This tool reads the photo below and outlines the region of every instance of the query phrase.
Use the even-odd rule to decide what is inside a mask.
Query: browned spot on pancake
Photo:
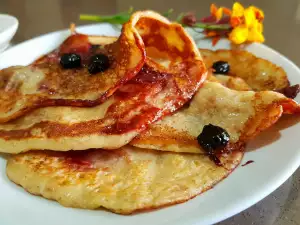
[[[163,126],[162,127],[158,126],[154,126],[152,127],[151,128],[151,134],[147,132],[145,132],[131,141],[132,146],[133,145],[137,143],[138,143],[141,139],[143,144],[160,145],[166,146],[175,144],[180,146],[180,145],[184,146],[186,145],[198,147],[199,146],[197,140],[187,132],[180,132],[177,130],[171,127]]]
[[[0,89],[5,89],[6,87],[6,85],[9,80],[13,74],[14,69],[19,67],[11,67],[7,69],[0,70],[1,74],[0,85]],[[12,87],[8,87],[9,90],[5,90],[7,91],[11,91]]]
[[[170,46],[170,45],[167,40],[167,34],[162,40],[162,35],[163,29],[169,30],[169,29],[168,25],[161,22],[157,20],[155,21],[151,21],[146,19],[142,19],[138,21],[137,27],[142,30],[146,30],[147,33],[145,34],[141,31],[141,35],[145,44],[147,47],[151,47],[153,44],[159,51],[160,52],[168,52],[169,57],[173,58],[171,59],[177,59],[175,58],[179,55],[183,58],[191,58],[195,57],[194,53],[190,53],[190,49],[193,48],[189,38],[181,32],[182,27],[179,25],[173,25],[173,30],[178,34],[180,38],[185,44],[183,48],[184,49],[179,49],[176,45]],[[152,32],[147,32],[147,30],[149,30]],[[147,56],[151,58],[151,55]],[[156,44],[159,43],[159,45]]]
[[[72,96],[72,98],[80,98],[84,94],[88,94],[92,92],[100,91],[104,90],[113,83],[117,83],[119,78],[117,76],[116,71],[119,70],[117,63],[115,59],[111,59],[111,63],[109,69],[105,71],[105,76],[101,73],[94,75],[90,75],[88,71],[85,67],[78,69],[64,69],[58,64],[53,64],[49,66],[48,62],[41,63],[34,66],[44,71],[45,71],[45,78],[39,85],[38,89],[41,93],[51,95],[56,94],[54,95],[67,96]],[[114,56],[110,56],[111,58]],[[50,90],[50,92],[47,91]]]

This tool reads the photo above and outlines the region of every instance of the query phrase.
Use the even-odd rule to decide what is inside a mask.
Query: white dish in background
[[[91,225],[113,225],[117,224],[128,225],[138,224],[149,225],[201,225],[215,223],[234,215],[256,203],[280,186],[300,165],[300,146],[298,141],[299,137],[300,123],[296,123],[298,118],[294,116],[288,119],[284,118],[276,125],[251,142],[248,149],[255,149],[255,151],[247,152],[244,157],[241,165],[251,159],[255,162],[244,167],[240,166],[227,178],[221,182],[212,189],[185,203],[153,211],[127,216],[118,215],[102,210],[86,210],[66,208],[53,201],[31,195],[21,188],[8,180],[5,173],[5,156],[0,156],[0,224],[11,225],[51,225],[55,224],[74,225],[86,224]],[[62,42],[68,35],[69,31],[60,31],[38,37],[13,47],[0,55],[0,69],[13,65],[25,65],[33,61],[40,56],[52,50]],[[287,73],[292,84],[300,83],[300,70],[291,61],[268,47],[260,44],[252,44],[245,49],[260,57],[265,58],[282,67]],[[120,32],[108,24],[97,24],[79,27],[78,31],[83,33],[94,34],[116,35]],[[195,40],[200,48],[211,48],[211,43],[206,40]],[[214,49],[231,47],[227,41],[222,39]],[[300,101],[300,95],[296,100]]]
[[[19,24],[17,18],[14,17],[10,15],[4,14],[0,14],[0,52],[4,51],[9,45],[9,43],[15,34],[17,30]]]

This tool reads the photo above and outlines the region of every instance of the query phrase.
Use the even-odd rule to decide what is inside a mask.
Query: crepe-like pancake
[[[94,38],[81,34],[73,34],[56,50],[43,57],[33,64],[28,66],[20,66],[7,68],[0,71],[0,122],[5,122],[23,115],[28,112],[36,108],[51,106],[66,106],[91,107],[99,104],[105,101],[120,86],[136,75],[145,63],[145,48],[142,40],[135,27],[135,21],[132,20],[124,25],[120,36],[117,41],[111,44],[105,45],[100,48],[94,48],[90,40]],[[108,56],[110,60],[110,66],[106,71],[91,75],[88,70],[87,66],[92,55],[102,53]],[[76,53],[81,55],[82,67],[74,69],[64,69],[59,62],[61,55],[65,53]]]
[[[220,83],[224,86],[230,89],[241,91],[248,91],[252,90],[251,88],[242,78],[229,76],[220,74],[213,75],[209,73],[207,80]]]
[[[190,100],[198,88],[206,78],[206,70],[198,50],[193,41],[179,24],[171,23],[163,17],[153,12],[135,12],[131,20],[138,21],[136,27],[145,44],[147,52],[147,61],[138,75],[119,88],[105,103],[91,108],[49,107],[38,109],[18,119],[5,124],[0,124],[0,152],[17,153],[34,149],[47,149],[60,151],[81,150],[92,148],[99,148],[116,149],[126,144],[140,132],[146,129],[148,125],[171,113]],[[156,34],[150,37],[150,33]]]
[[[267,60],[257,57],[249,52],[241,50],[225,50],[225,49],[213,51],[208,49],[199,49],[204,61],[207,68],[211,68],[214,62],[221,61],[225,61],[229,63],[230,67],[229,75],[239,77],[245,80],[250,87],[255,91],[266,90],[279,90],[290,85],[286,74],[284,70],[280,67]]]
[[[268,91],[255,92],[253,91],[237,91],[229,89],[218,83],[214,82],[206,81],[193,98],[191,102],[173,115],[166,117],[162,120],[150,126],[150,128],[134,139],[131,144],[138,147],[169,151],[201,153],[206,153],[197,142],[197,137],[201,132],[204,126],[210,124],[220,126],[228,132],[230,136],[230,141],[225,150],[229,151],[239,149],[247,141],[275,123],[281,117],[282,113],[291,113],[300,112],[299,107],[296,102],[276,92]]]
[[[203,155],[170,153],[138,149],[131,149],[134,147],[124,147],[123,149],[110,151],[94,150],[61,153],[42,151],[33,151],[13,156],[7,161],[7,174],[10,180],[20,185],[29,192],[35,195],[40,195],[46,198],[55,200],[64,206],[91,209],[103,207],[120,214],[128,214],[138,210],[159,208],[168,205],[184,202],[209,189],[230,174],[235,167],[240,163],[243,153],[237,152],[230,155],[224,155],[222,159],[224,166],[216,166],[208,157]]]

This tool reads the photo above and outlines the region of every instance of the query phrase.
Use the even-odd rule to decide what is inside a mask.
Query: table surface
[[[12,43],[18,43],[42,34],[68,27],[71,22],[75,22],[78,25],[85,23],[78,20],[78,14],[83,13],[98,14],[105,15],[127,10],[131,5],[136,9],[151,9],[163,12],[171,8],[176,12],[194,11],[199,16],[204,16],[208,14],[211,1],[197,0],[152,0],[148,1],[134,0],[0,0],[0,13],[8,13],[14,15],[19,19],[20,23],[19,29]],[[253,4],[263,9],[265,13],[265,28],[264,32],[266,40],[266,44],[283,54],[300,66],[300,0],[248,0],[240,1],[243,5]],[[219,223],[219,225],[295,225],[300,224],[300,184],[300,169],[298,169],[293,176],[286,181],[281,187],[260,202],[239,214]],[[218,0],[214,1],[217,5],[227,6],[231,6],[233,1],[225,0]]]

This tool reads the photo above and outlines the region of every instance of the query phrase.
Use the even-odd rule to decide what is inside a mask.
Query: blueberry
[[[228,73],[230,69],[230,64],[229,66],[228,62],[222,61],[218,61],[214,63],[212,67],[214,69],[214,73],[219,74],[228,74]]]
[[[68,54],[64,54],[61,56],[60,63],[61,64],[63,68],[67,69],[78,68],[81,66],[81,59],[80,55],[73,53],[66,53]]]
[[[209,125],[205,125],[202,131],[198,137],[197,138],[199,144],[207,153],[212,155],[212,154],[216,153],[219,149],[221,149],[225,147],[229,141],[230,137],[226,130],[218,126],[217,126],[210,124]]]
[[[105,71],[106,70],[109,68],[109,59],[106,55],[102,54],[98,54],[91,57],[90,62],[88,66],[88,71],[89,69],[90,74],[94,74]]]

